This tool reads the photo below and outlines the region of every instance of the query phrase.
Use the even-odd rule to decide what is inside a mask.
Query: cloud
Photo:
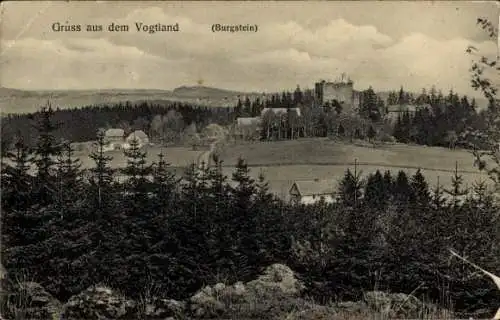
[[[10,46],[10,49],[2,60],[2,69],[1,82],[3,86],[27,88],[47,88],[60,89],[69,88],[74,89],[104,87],[135,87],[152,86],[154,82],[162,79],[162,75],[157,75],[157,70],[174,68],[176,63],[153,55],[133,46],[121,46],[113,44],[104,39],[76,39],[54,40],[22,39],[13,43],[8,41],[2,42],[2,46]],[[156,74],[152,78],[150,74]]]
[[[150,7],[131,11],[113,22],[130,25],[130,31],[126,33],[101,33],[98,39],[95,34],[79,34],[78,38],[65,35],[49,40],[31,38],[2,42],[2,48],[11,47],[2,57],[2,86],[40,88],[82,87],[171,88],[186,84],[192,84],[200,78],[208,85],[240,90],[254,90],[267,91],[293,89],[297,83],[304,87],[312,87],[314,82],[322,78],[336,78],[343,72],[348,73],[355,82],[355,87],[362,89],[372,86],[380,90],[395,89],[402,85],[407,89],[416,91],[435,85],[445,90],[452,88],[460,92],[470,94],[469,73],[471,58],[464,52],[468,45],[474,45],[485,54],[496,54],[496,47],[494,42],[475,42],[462,38],[438,40],[429,34],[415,33],[396,38],[382,32],[372,25],[356,25],[344,19],[333,19],[322,25],[316,25],[290,20],[261,22],[257,33],[212,33],[210,24],[198,21],[190,16],[175,14],[158,7]],[[179,23],[181,32],[147,34],[135,31],[135,22],[171,24]],[[242,16],[238,21],[243,24],[251,22],[252,17]],[[109,23],[110,21],[88,19],[90,23]]]

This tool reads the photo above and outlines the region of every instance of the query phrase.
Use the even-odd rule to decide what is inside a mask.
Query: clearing
[[[220,155],[226,166],[225,172],[230,178],[232,169],[240,156],[246,161],[251,169],[251,175],[256,178],[259,173],[263,172],[270,185],[272,191],[282,198],[287,200],[289,189],[294,181],[301,180],[326,179],[340,180],[348,168],[354,171],[354,162],[357,161],[357,169],[365,176],[378,170],[384,171],[388,170],[395,175],[400,169],[412,175],[420,168],[431,188],[435,187],[439,180],[439,184],[449,189],[451,185],[451,177],[455,169],[455,164],[458,163],[458,169],[464,180],[464,187],[470,187],[474,183],[480,181],[490,182],[486,174],[481,172],[473,166],[474,159],[471,153],[465,150],[451,150],[443,148],[407,145],[401,144],[383,145],[374,147],[351,144],[320,138],[286,141],[243,143],[227,145],[221,150]]]

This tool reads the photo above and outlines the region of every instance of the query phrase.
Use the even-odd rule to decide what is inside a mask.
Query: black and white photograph
[[[0,5],[0,126],[1,158],[0,319],[95,320],[111,319],[180,320],[211,319],[231,320],[500,319],[500,74],[499,1],[4,1]]]

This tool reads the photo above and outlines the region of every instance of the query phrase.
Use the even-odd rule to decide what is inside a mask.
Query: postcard
[[[389,319],[440,318],[500,319],[500,102],[499,36],[500,6],[490,1],[4,1],[0,14],[1,208],[1,319]]]

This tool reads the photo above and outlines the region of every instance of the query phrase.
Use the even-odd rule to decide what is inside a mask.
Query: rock
[[[63,319],[126,319],[133,318],[136,311],[136,303],[115,292],[110,288],[103,286],[92,286],[79,294],[70,298],[64,306],[63,315]]]
[[[226,287],[224,283],[218,283],[214,286],[213,290],[214,288],[215,293],[222,293]]]
[[[22,282],[13,286],[12,286],[7,294],[7,306],[5,314],[6,318],[20,319],[59,319],[62,308],[62,304],[49,293],[39,284],[35,282]]]
[[[246,289],[244,285],[241,281],[239,281],[234,284],[233,283],[234,294],[240,296],[244,295],[246,291]]]
[[[299,292],[305,287],[297,280],[293,271],[285,265],[279,264],[274,264],[269,267],[255,280],[245,283],[237,282],[232,285],[228,285],[219,283],[212,287],[206,286],[196,293],[190,300],[190,310],[193,316],[197,318],[252,318],[267,319],[277,315],[292,311],[296,309],[298,305],[305,305],[305,301],[297,297]]]
[[[423,314],[429,314],[429,312],[435,313],[438,309],[433,305],[424,303],[414,296],[402,293],[389,293],[378,291],[371,291],[364,294],[364,300],[371,309],[377,312],[381,312],[395,317],[418,317]]]
[[[296,278],[294,272],[287,266],[280,264],[274,264],[265,269],[264,273],[255,280],[251,281],[246,284],[247,289],[259,292],[266,291],[280,291],[282,294],[294,296],[299,294],[304,289],[304,285]]]
[[[340,302],[335,304],[335,309],[339,311],[339,312],[351,314],[366,314],[370,309],[368,305],[365,302],[361,301],[354,302],[352,301],[343,301],[345,302]]]
[[[224,304],[216,299],[214,292],[210,286],[206,286],[199,291],[193,296],[190,299],[190,310],[193,315],[199,318],[203,317],[204,318],[216,317],[224,312]]]
[[[144,318],[149,319],[166,319],[170,317],[173,319],[176,317],[182,317],[185,312],[185,302],[178,301],[173,299],[165,299],[157,298],[147,304],[144,313]]]

